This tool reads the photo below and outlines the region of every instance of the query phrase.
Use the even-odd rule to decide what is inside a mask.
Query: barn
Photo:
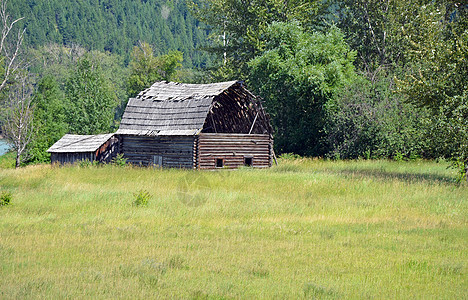
[[[123,153],[128,163],[135,165],[202,169],[235,168],[242,166],[249,166],[257,168],[271,167],[273,155],[273,145],[272,130],[269,119],[262,106],[260,99],[249,92],[240,80],[209,84],[186,84],[170,82],[157,82],[129,100],[116,135],[119,140],[119,152]]]
[[[118,139],[114,137],[113,133],[109,134],[89,135],[82,135],[66,134],[46,151],[51,153],[51,162],[54,163],[65,164],[69,163],[72,164],[76,162],[86,160],[92,162],[96,161],[108,163],[117,152],[118,146]]]

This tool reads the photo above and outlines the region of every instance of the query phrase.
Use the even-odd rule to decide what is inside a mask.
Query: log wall
[[[120,147],[119,151],[124,154],[124,158],[126,158],[128,163],[135,165],[148,166],[152,166],[161,164],[162,167],[189,168],[194,168],[195,166],[194,162],[196,161],[194,148],[195,142],[194,144],[195,136],[168,136],[156,137],[142,136],[120,135]]]
[[[200,169],[216,169],[217,159],[223,159],[223,167],[230,168],[236,168],[245,165],[245,159],[251,158],[252,167],[259,168],[263,168],[270,167],[272,162],[272,140],[269,134],[231,134],[209,133],[202,133],[198,136],[197,147],[197,156],[198,160],[196,166]]]

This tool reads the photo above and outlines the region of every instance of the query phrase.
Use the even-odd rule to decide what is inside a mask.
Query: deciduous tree
[[[3,131],[6,137],[11,143],[16,153],[16,158],[15,167],[18,168],[23,160],[25,151],[33,136],[33,115],[34,111],[33,100],[33,88],[31,82],[30,84],[28,73],[22,72],[16,75],[14,84],[9,89],[6,110],[6,118],[5,123],[3,126]]]
[[[12,20],[7,10],[8,0],[0,0],[0,24],[1,28],[0,41],[0,92],[5,88],[15,75],[15,72],[21,68],[24,62],[20,58],[24,34],[26,29],[19,28],[19,22],[24,18],[20,18]]]
[[[295,0],[290,1],[278,0],[203,0],[191,5],[193,11],[198,18],[210,26],[212,30],[211,39],[211,44],[205,49],[218,55],[220,61],[231,70],[232,79],[246,78],[248,71],[247,62],[262,52],[266,43],[265,31],[272,22],[287,22],[295,20],[305,27],[313,27],[318,21],[317,17],[324,9],[326,1],[310,0],[311,1]]]
[[[440,127],[444,128],[444,133],[440,138],[439,147],[445,149],[445,155],[451,158],[459,168],[461,176],[468,178],[468,32],[468,5],[455,1],[445,1],[434,9],[429,6],[421,9],[416,17],[420,20],[420,27],[416,28],[417,34],[413,31],[406,31],[404,36],[411,46],[408,54],[415,63],[408,70],[406,76],[402,77],[397,81],[400,92],[408,96],[408,100],[416,105],[430,108],[434,116],[434,122],[438,123]]]
[[[350,50],[338,28],[333,28],[325,34],[304,32],[298,23],[274,23],[265,30],[265,48],[263,53],[249,62],[251,75],[249,83],[265,100],[267,110],[271,115],[275,133],[275,142],[278,152],[293,152],[304,155],[324,155],[327,151],[322,142],[324,125],[327,107],[333,100],[338,90],[355,77],[353,63],[355,56],[355,52]]]
[[[146,88],[150,87],[154,82],[162,80],[168,80],[166,81],[174,80],[177,72],[178,68],[182,66],[183,54],[178,51],[171,51],[167,54],[159,56],[154,56],[153,49],[148,43],[142,42],[139,46],[135,46],[131,56],[130,69],[131,74],[128,79],[127,89],[129,96],[133,97]]]
[[[112,131],[115,109],[118,104],[117,97],[110,84],[103,75],[100,65],[96,62],[92,63],[90,59],[86,57],[81,58],[66,83],[65,90],[68,107],[66,111],[66,118],[69,125],[69,132],[77,134],[95,134]]]

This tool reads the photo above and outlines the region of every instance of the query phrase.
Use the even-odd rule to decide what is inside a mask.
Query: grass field
[[[332,161],[300,159],[286,161],[268,170],[245,169],[213,172],[107,167],[69,167],[33,166],[20,169],[0,169],[0,189],[13,193],[12,205],[0,207],[0,298],[176,298],[180,299],[283,298],[363,298],[468,299],[468,184],[454,184],[455,174],[443,163],[422,161],[408,162],[378,161]],[[133,206],[138,191],[148,191],[151,197],[147,206]]]

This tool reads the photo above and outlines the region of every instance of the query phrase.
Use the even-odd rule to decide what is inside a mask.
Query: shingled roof
[[[134,98],[130,98],[122,118],[117,134],[146,135],[194,135],[200,132],[203,128],[214,99],[228,90],[234,88],[242,88],[242,83],[238,81],[225,82],[209,84],[186,84],[170,82],[157,82],[150,87],[141,92]]]
[[[56,153],[63,153],[86,152],[93,152],[100,148],[106,142],[115,134],[111,133],[110,134],[88,135],[80,135],[66,134],[58,141],[47,150],[47,152]]]

